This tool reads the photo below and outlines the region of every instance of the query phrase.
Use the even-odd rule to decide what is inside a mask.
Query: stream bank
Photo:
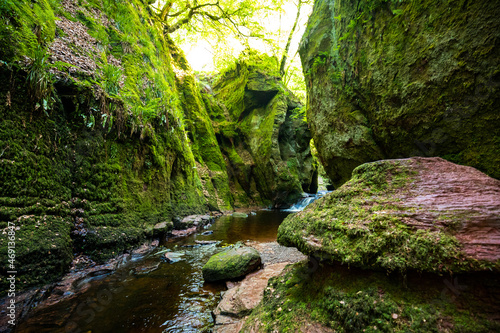
[[[245,218],[235,217],[227,215],[220,217],[209,228],[202,228],[200,232],[183,237],[171,238],[155,246],[144,246],[137,250],[111,261],[107,265],[96,267],[88,272],[72,275],[49,288],[40,291],[38,297],[33,297],[34,293],[27,294],[34,300],[28,306],[38,305],[32,308],[23,321],[19,322],[16,332],[94,332],[197,332],[209,329],[213,324],[212,313],[220,299],[220,293],[227,288],[224,283],[204,283],[200,269],[210,256],[220,251],[225,247],[240,241],[263,243],[275,241],[278,226],[289,213],[277,211],[258,211]],[[178,255],[179,260],[169,264],[164,258],[165,253],[174,253]],[[216,243],[205,245],[197,244],[197,241],[216,241]],[[271,258],[270,253],[266,255],[263,250],[263,258]]]

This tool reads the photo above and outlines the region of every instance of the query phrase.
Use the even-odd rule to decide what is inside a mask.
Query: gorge
[[[500,330],[500,170],[500,4],[494,1],[315,0],[299,49],[307,92],[306,105],[286,85],[277,57],[247,48],[221,72],[213,73],[194,72],[166,27],[159,24],[153,1],[83,0],[5,0],[0,6],[0,229],[0,266],[2,293],[2,332],[76,331],[177,332],[215,331],[222,332],[494,332]],[[263,262],[264,269],[274,263],[284,264],[263,290],[261,303],[236,315],[237,323],[220,323],[211,316],[226,285],[202,283],[201,267],[210,257],[241,240],[298,248],[307,258]],[[110,310],[94,311],[93,325],[68,326],[75,318],[87,296],[95,298],[102,286],[125,287],[126,292],[114,294]],[[14,270],[18,324],[8,325],[9,278]],[[335,189],[301,210],[293,206],[307,193],[316,194],[325,181]],[[180,287],[172,282],[190,276]],[[137,310],[137,319],[122,317]],[[15,242],[15,261],[10,257]]]

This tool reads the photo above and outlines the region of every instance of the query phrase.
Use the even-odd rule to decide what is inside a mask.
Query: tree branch
[[[302,0],[299,0],[297,7],[297,13],[295,21],[291,31],[288,37],[287,43],[284,51],[283,54],[280,65],[280,75],[283,77],[285,73],[285,68],[289,50],[290,48],[292,38],[298,23],[300,15],[300,11],[302,3]]]
[[[220,6],[219,1],[213,3],[197,4],[196,0],[193,7],[188,1],[185,8],[173,14],[169,15],[167,13],[166,17],[176,17],[186,12],[187,8],[189,10],[185,17],[170,25],[164,19],[163,22],[166,26],[164,29],[164,33],[171,33],[177,30],[182,26],[190,21],[194,15],[204,15],[212,20],[219,21],[222,17],[216,16],[209,13],[205,11],[199,11],[199,9],[206,7],[216,7],[224,14],[224,10]]]

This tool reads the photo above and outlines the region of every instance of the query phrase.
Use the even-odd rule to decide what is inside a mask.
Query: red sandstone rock
[[[407,207],[415,207],[416,211],[406,223],[419,228],[437,228],[442,227],[451,229],[455,236],[463,246],[463,251],[472,258],[490,261],[500,260],[500,180],[494,179],[471,167],[458,165],[437,157],[435,158],[412,158],[410,165],[418,171],[418,175],[412,185],[409,192],[403,195],[403,205]],[[450,227],[448,223],[452,218],[454,227]]]
[[[295,246],[308,255],[318,255],[333,261],[370,269],[405,270],[416,270],[440,273],[445,272],[466,272],[488,270],[500,271],[500,180],[494,179],[471,167],[458,165],[439,158],[427,158],[415,157],[406,159],[386,160],[363,164],[354,170],[352,179],[341,187],[310,205],[303,211],[286,218],[281,225],[278,234],[278,243],[288,246]]]

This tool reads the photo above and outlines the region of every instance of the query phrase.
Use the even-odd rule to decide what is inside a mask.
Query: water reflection
[[[134,258],[130,260],[114,273],[106,272],[78,281],[77,287],[85,292],[75,297],[58,303],[48,308],[34,312],[28,320],[18,326],[17,332],[127,332],[131,333],[140,332],[198,332],[210,326],[212,322],[211,311],[217,304],[220,292],[226,288],[224,284],[203,283],[201,268],[212,255],[222,250],[223,246],[242,240],[265,242],[276,240],[277,228],[288,213],[276,211],[258,211],[256,215],[250,215],[246,218],[224,216],[219,219],[209,229],[214,233],[206,235],[199,233],[186,238],[168,241],[147,256]],[[179,262],[169,263],[163,259],[166,250],[183,254]],[[219,244],[203,245],[195,244],[195,240],[218,240]]]

